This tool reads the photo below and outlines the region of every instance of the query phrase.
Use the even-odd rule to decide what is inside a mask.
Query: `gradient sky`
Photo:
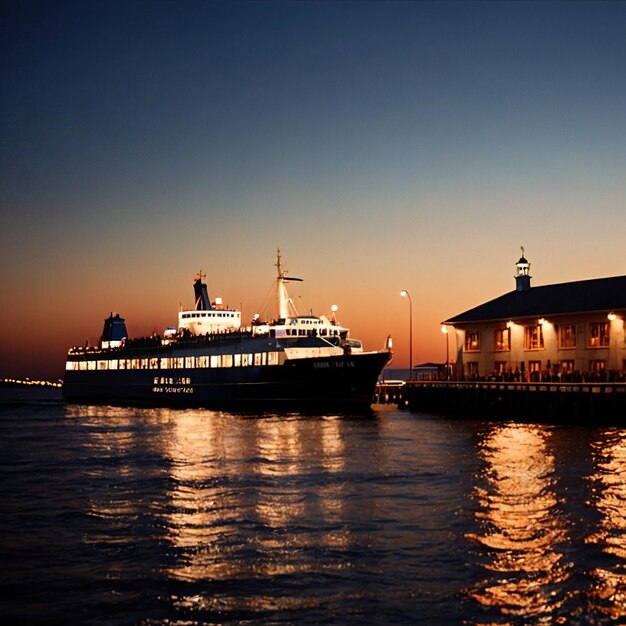
[[[115,310],[125,317],[132,337],[175,325],[179,301],[191,306],[193,275],[204,268],[210,295],[242,308],[246,320],[259,310],[273,285],[275,248],[279,246],[290,273],[306,280],[291,292],[302,312],[324,313],[337,303],[339,319],[372,349],[382,348],[388,333],[395,337],[395,367],[408,365],[408,303],[398,292],[407,288],[413,299],[414,362],[445,360],[445,340],[438,327],[443,320],[514,288],[514,265],[524,244],[534,285],[626,274],[626,3],[368,2],[19,2],[3,2],[0,12],[0,280],[0,375],[61,376],[67,347],[98,339],[104,317]]]

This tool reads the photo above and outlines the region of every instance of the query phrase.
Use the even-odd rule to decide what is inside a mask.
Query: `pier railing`
[[[407,381],[403,386],[391,387],[381,384],[377,386],[376,402],[393,403],[411,410],[473,415],[550,418],[554,417],[578,419],[587,417],[602,418],[626,417],[626,383],[575,382],[519,382],[473,381]]]

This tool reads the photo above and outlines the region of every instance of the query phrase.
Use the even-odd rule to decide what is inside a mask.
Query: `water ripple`
[[[626,620],[626,430],[575,428],[443,419],[384,408],[365,418],[291,415],[238,415],[212,411],[69,406],[28,401],[0,404],[0,548],[4,576],[0,583],[0,609],[6,623],[172,624],[333,623],[609,624]]]

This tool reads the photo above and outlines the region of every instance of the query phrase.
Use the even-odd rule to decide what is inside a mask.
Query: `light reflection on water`
[[[591,594],[591,602],[604,615],[615,621],[626,619],[626,434],[623,430],[611,429],[602,434],[592,445],[592,455],[595,465],[596,471],[589,479],[592,485],[592,494],[588,504],[597,510],[600,515],[596,530],[587,537],[586,541],[602,550],[610,559],[607,565],[594,567],[590,572],[595,581]]]
[[[304,624],[332,623],[607,624],[626,620],[626,430],[455,420],[383,408],[366,417],[281,415],[249,416],[207,411],[64,406],[5,411],[0,402],[0,493],[5,534],[0,547],[13,554],[3,590],[12,599],[0,612],[20,624],[81,614],[88,621],[125,624],[278,622]]]
[[[162,453],[171,462],[172,489],[168,494],[171,512],[166,517],[169,539],[178,552],[176,563],[167,572],[171,577],[186,580],[267,578],[312,571],[318,565],[304,554],[308,549],[325,546],[331,549],[346,545],[346,532],[340,529],[322,534],[318,529],[342,518],[332,497],[333,486],[318,498],[315,491],[320,487],[315,478],[310,489],[303,488],[307,475],[315,475],[318,465],[326,471],[340,471],[342,466],[340,420],[323,419],[307,420],[271,418],[235,421],[228,414],[216,414],[207,428],[206,415],[190,412],[177,417]],[[309,606],[312,599],[274,598],[273,603],[293,607],[302,602]],[[249,607],[251,599],[230,600]],[[206,607],[208,599],[202,598],[200,604]],[[306,520],[315,520],[310,530]],[[220,596],[219,605],[227,600]]]
[[[550,431],[536,426],[511,424],[491,427],[480,444],[479,453],[485,465],[474,495],[478,505],[475,514],[480,526],[480,532],[467,536],[484,549],[482,564],[492,574],[479,583],[470,593],[475,600],[488,607],[498,607],[504,615],[537,620],[551,617],[565,601],[561,590],[570,574],[571,566],[565,562],[560,546],[568,540],[567,527],[557,508],[559,503],[556,492],[555,461],[549,447]]]

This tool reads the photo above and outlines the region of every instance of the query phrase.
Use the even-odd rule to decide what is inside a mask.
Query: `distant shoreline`
[[[0,388],[60,388],[62,385],[62,381],[58,380],[57,381],[45,380],[36,380],[27,378],[25,379],[4,379],[0,380]]]

